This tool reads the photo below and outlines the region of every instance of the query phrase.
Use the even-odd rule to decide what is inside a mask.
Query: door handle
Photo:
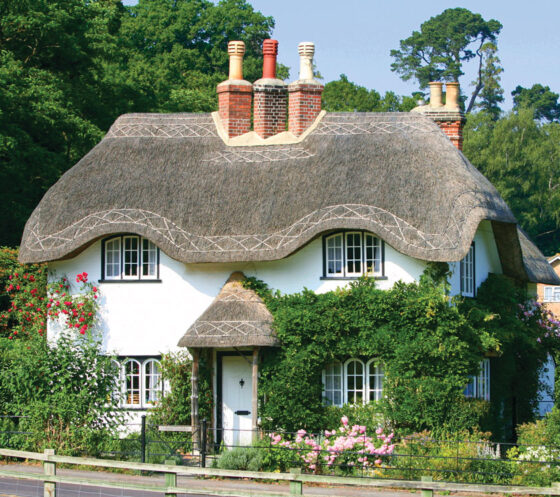
[[[239,410],[234,412],[236,413],[234,414],[239,415],[247,415],[251,414],[250,411],[244,410]]]

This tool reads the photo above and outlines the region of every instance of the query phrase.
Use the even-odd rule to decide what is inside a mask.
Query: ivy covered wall
[[[264,429],[315,430],[334,427],[325,426],[328,411],[322,398],[322,371],[329,363],[354,357],[366,360],[377,357],[384,367],[384,396],[378,407],[387,422],[402,433],[425,430],[453,432],[474,427],[491,430],[498,439],[512,438],[513,424],[532,420],[538,387],[538,370],[546,360],[548,350],[554,350],[558,339],[554,330],[547,336],[545,311],[533,304],[525,304],[526,293],[505,277],[493,275],[481,286],[475,299],[449,299],[446,290],[447,264],[430,264],[420,283],[397,283],[391,290],[378,290],[372,278],[358,280],[345,289],[319,294],[307,290],[290,295],[273,294],[261,280],[249,279],[244,283],[262,296],[274,317],[275,328],[283,347],[264,350],[259,383],[260,415]],[[463,393],[470,376],[476,374],[480,360],[491,354],[491,403],[466,399]]]

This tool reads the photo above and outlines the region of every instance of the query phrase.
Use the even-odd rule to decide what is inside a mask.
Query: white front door
[[[252,441],[252,415],[251,411],[252,405],[252,368],[249,356],[245,358],[238,356],[223,356],[222,361],[222,411],[223,441],[226,447],[245,445],[250,445]]]

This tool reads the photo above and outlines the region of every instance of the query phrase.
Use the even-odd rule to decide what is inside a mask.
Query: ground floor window
[[[164,386],[161,375],[161,365],[158,357],[146,357],[142,358],[125,358],[119,359],[120,376],[120,380],[122,395],[122,407],[147,408],[155,406],[162,399],[164,392]]]
[[[366,362],[356,358],[351,358],[344,362],[335,362],[328,364],[323,373],[323,396],[326,403],[330,405],[341,406],[345,404],[360,404],[380,400],[382,396],[383,386],[383,369],[381,365],[376,359],[372,359]]]
[[[480,367],[479,374],[475,376],[471,376],[471,378],[465,389],[465,396],[469,398],[474,398],[490,401],[490,359],[487,358],[480,362]]]

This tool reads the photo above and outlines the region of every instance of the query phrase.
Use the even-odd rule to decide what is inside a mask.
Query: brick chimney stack
[[[253,84],[254,96],[254,131],[262,138],[266,138],[285,131],[286,121],[287,93],[287,85],[281,80],[276,78],[276,59],[278,51],[278,41],[269,39],[265,39],[263,45],[263,76]]]
[[[443,83],[439,82],[430,82],[430,100],[429,104],[417,107],[411,112],[419,112],[433,119],[456,147],[462,151],[463,137],[463,125],[465,121],[464,115],[460,108],[459,101],[459,82],[450,82],[446,83],[446,101],[445,106],[442,102],[442,89]]]
[[[312,64],[315,47],[312,42],[303,42],[298,45],[298,50],[300,57],[300,68],[299,79],[288,86],[289,98],[289,131],[298,137],[314,122],[321,110],[321,97],[324,87],[314,78]]]
[[[247,81],[243,80],[243,56],[245,52],[245,44],[241,41],[232,41],[228,43],[229,63],[229,75],[228,79],[217,86],[218,99],[219,103],[219,115],[223,126],[229,138],[232,138],[249,132],[251,127],[251,115],[252,93],[253,86]]]

